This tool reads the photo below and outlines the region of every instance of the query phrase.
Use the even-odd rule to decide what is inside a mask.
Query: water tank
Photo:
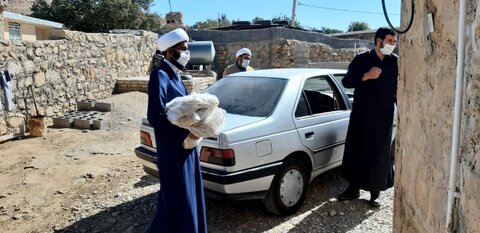
[[[188,42],[188,46],[190,51],[190,59],[188,63],[190,65],[211,65],[215,56],[215,49],[212,41],[191,41],[193,42]]]

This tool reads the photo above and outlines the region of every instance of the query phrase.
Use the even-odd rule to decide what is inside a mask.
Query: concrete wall
[[[350,49],[345,48],[335,49],[322,43],[313,43],[294,40],[280,39],[275,40],[257,41],[253,41],[230,43],[219,43],[215,44],[216,56],[214,60],[213,69],[221,78],[224,68],[231,64],[236,60],[235,55],[236,51],[243,47],[247,47],[251,49],[252,53],[251,66],[255,69],[280,68],[299,67],[312,67],[312,64],[341,63],[350,62],[353,58],[355,53],[361,52],[367,50],[366,48]]]
[[[37,40],[36,35],[36,33],[35,26],[30,24],[21,23],[20,25],[22,40],[33,41]]]
[[[0,44],[0,69],[8,68],[14,76],[12,83],[14,95],[13,99],[15,111],[11,112],[0,112],[0,135],[25,132],[25,117],[34,114],[31,95],[27,93],[27,87],[32,84],[36,100],[41,112],[49,117],[60,116],[65,112],[76,109],[76,101],[87,99],[101,99],[111,96],[117,78],[135,77],[148,71],[151,56],[156,48],[156,34],[144,32],[139,36],[124,34],[90,34],[64,30],[66,31],[55,31],[53,37],[59,40],[41,41],[22,41],[18,42],[5,41]]]
[[[36,33],[36,40],[48,40],[50,38],[50,34],[54,31],[54,29],[45,27],[41,27],[37,26],[35,29]]]
[[[272,27],[274,28],[247,30],[232,30],[228,31],[212,30],[191,30],[188,32],[191,38],[198,41],[209,40],[213,41],[215,44],[238,43],[243,42],[264,41],[282,39],[297,40],[307,42],[325,44],[333,48],[356,48],[363,47],[372,48],[374,47],[373,40],[372,41],[356,39],[340,39],[331,37],[322,33],[277,27]]]
[[[446,209],[447,201],[454,104],[455,80],[458,32],[459,1],[454,1],[447,4],[441,0],[415,1],[415,20],[410,31],[400,36],[400,70],[398,94],[398,107],[399,117],[396,162],[394,217],[394,232],[446,232]],[[454,211],[454,232],[480,232],[480,133],[480,59],[480,26],[479,0],[467,0],[468,18],[467,26],[468,32],[465,65],[465,82],[463,100],[461,146],[459,159],[458,194]],[[402,1],[402,27],[406,26],[410,13],[410,1]],[[429,33],[426,18],[427,13],[433,13],[435,32]]]

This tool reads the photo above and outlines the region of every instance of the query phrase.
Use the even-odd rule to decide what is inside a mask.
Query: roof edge
[[[3,11],[3,16],[5,19],[18,21],[26,23],[28,23],[40,26],[49,27],[57,29],[64,29],[64,24],[46,20],[36,18],[18,14],[6,11]]]

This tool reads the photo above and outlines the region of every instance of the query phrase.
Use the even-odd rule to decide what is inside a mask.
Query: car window
[[[296,109],[295,116],[297,117],[334,111],[339,110],[343,108],[339,101],[340,99],[337,91],[332,85],[329,81],[329,77],[325,76],[315,77],[307,79],[304,84],[302,94]],[[305,104],[307,107],[308,111],[305,111]]]
[[[302,93],[299,100],[295,113],[295,117],[301,117],[309,115],[309,109],[308,104],[303,93],[302,91]]]
[[[287,80],[285,79],[260,77],[227,77],[229,78],[224,78],[214,84],[207,89],[206,92],[217,96],[219,100],[219,107],[225,109],[228,113],[248,116],[261,117],[269,116],[273,111],[285,86]]]
[[[345,76],[345,74],[333,74],[336,80],[340,85],[343,89],[344,91],[347,95],[349,99],[350,103],[353,103],[354,89],[355,88],[347,88],[343,86],[342,81],[342,80]]]

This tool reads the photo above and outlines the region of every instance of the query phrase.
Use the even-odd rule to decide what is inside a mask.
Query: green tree
[[[281,21],[287,21],[289,26],[291,22],[291,18],[288,16],[284,14],[282,15],[272,17],[272,22]],[[295,20],[295,27],[300,28],[302,28],[303,30],[304,26],[297,20]]]
[[[258,17],[256,17],[252,19],[252,23],[256,22],[257,21],[261,21],[266,20],[264,18],[260,17],[256,16]]]
[[[316,28],[312,29],[312,30],[326,34],[340,33],[344,32],[343,31],[336,29],[326,27],[322,27],[319,29],[314,29]]]
[[[225,14],[222,14],[218,16],[217,19],[208,19],[204,21],[201,21],[197,22],[189,28],[196,29],[207,29],[212,28],[223,27],[232,25],[232,24]]]
[[[352,21],[348,27],[347,31],[356,31],[369,30],[370,28],[368,24],[369,23],[358,21],[354,21],[353,23]]]
[[[31,16],[34,17],[63,23],[67,29],[89,32],[106,32],[112,29],[131,29],[158,30],[165,20],[159,15],[155,13],[149,13],[148,11],[154,0],[52,0],[50,5],[44,0],[36,0],[31,7],[32,12]]]

